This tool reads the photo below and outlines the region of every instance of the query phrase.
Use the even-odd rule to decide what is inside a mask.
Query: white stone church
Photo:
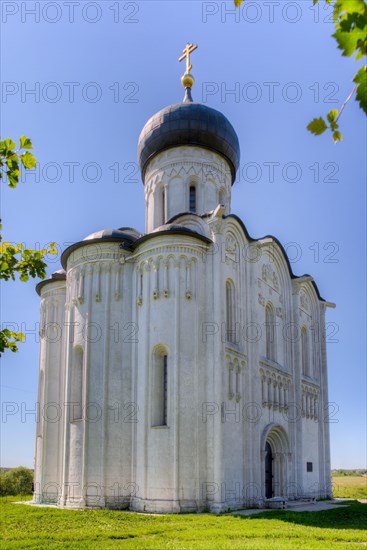
[[[325,309],[334,305],[323,300],[311,275],[295,276],[282,246],[272,235],[256,241],[250,237],[243,222],[231,212],[231,190],[240,161],[240,147],[234,128],[222,113],[192,100],[190,64],[182,82],[186,89],[184,101],[165,108],[150,118],[140,134],[138,156],[144,186],[146,210],[146,234],[127,227],[97,231],[63,251],[62,269],[36,287],[41,299],[39,390],[40,413],[36,436],[35,503],[53,502],[64,507],[102,507],[152,512],[222,511],[256,505],[274,497],[297,498],[331,496],[327,369],[325,335]]]

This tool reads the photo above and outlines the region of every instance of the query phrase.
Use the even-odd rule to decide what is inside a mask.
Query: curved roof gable
[[[284,248],[280,241],[272,235],[267,235],[261,238],[257,239],[253,238],[249,233],[246,227],[241,219],[237,215],[233,214],[230,214],[223,217],[227,219],[231,218],[237,221],[244,233],[247,239],[251,242],[259,242],[266,239],[270,239],[277,244],[283,256],[288,269],[289,274],[291,279],[300,279],[306,277],[311,282],[314,289],[319,300],[323,302],[328,302],[323,298],[321,296],[319,290],[316,284],[311,275],[307,274],[302,275],[298,276],[294,274],[288,257]]]

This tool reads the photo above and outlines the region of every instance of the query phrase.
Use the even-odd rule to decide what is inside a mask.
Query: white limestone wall
[[[45,502],[52,502],[57,503],[61,493],[62,434],[63,427],[64,403],[63,394],[65,385],[63,363],[63,349],[65,329],[64,322],[66,286],[65,281],[53,281],[42,287],[41,292],[40,346],[39,372],[38,411],[36,438],[35,485],[34,501],[38,503]]]
[[[334,419],[329,417],[334,413],[333,404],[329,404],[328,385],[327,357],[326,352],[326,330],[325,319],[326,305],[320,302],[319,307],[320,337],[320,343],[319,352],[321,357],[320,362],[320,382],[319,431],[320,467],[320,475],[319,479],[320,487],[320,496],[324,498],[332,498],[331,470],[330,453],[330,432],[329,423]]]
[[[323,391],[326,357],[324,362],[325,328],[323,322],[322,315],[324,308],[319,301],[313,288],[310,279],[302,279],[293,281],[294,314],[299,332],[306,329],[308,336],[307,348],[308,354],[308,368],[305,373],[304,358],[301,337],[294,344],[296,354],[295,361],[298,393],[297,410],[299,419],[296,424],[297,428],[298,446],[297,461],[299,494],[320,497],[330,496],[330,484],[328,480],[330,473],[330,463],[326,457],[329,446],[329,438],[327,420],[325,416],[325,406],[328,400]],[[312,472],[307,472],[307,462],[312,463]]]
[[[209,357],[213,358],[208,367],[208,374],[212,381],[208,398],[210,404],[207,409],[207,433],[208,443],[211,453],[208,457],[208,466],[211,477],[207,479],[208,485],[206,506],[215,513],[230,508],[234,509],[243,506],[247,478],[248,428],[243,414],[248,392],[247,344],[242,336],[242,328],[245,320],[247,266],[239,260],[240,234],[237,227],[226,232],[226,223],[219,218],[213,218],[209,223],[215,242],[212,253],[208,259],[213,275],[213,287],[207,289],[207,300],[212,306],[207,319],[209,322],[205,330]],[[229,280],[233,286],[235,311],[234,318],[235,342],[228,341],[227,334],[230,328],[227,324],[226,311],[226,284]],[[213,327],[209,323],[214,320]]]
[[[61,341],[42,340],[40,360],[40,404],[51,401],[69,403],[60,423],[40,423],[37,435],[36,479],[41,485],[57,479],[62,489],[61,505],[122,508],[153,512],[209,511],[218,512],[254,504],[265,492],[265,445],[268,440],[273,448],[274,494],[294,497],[306,494],[329,495],[330,457],[328,424],[322,416],[328,401],[324,310],[309,279],[291,280],[280,246],[270,240],[249,243],[238,221],[218,215],[203,220],[187,215],[179,222],[213,238],[213,246],[188,235],[158,235],[143,241],[133,254],[121,250],[118,243],[87,244],[73,252],[68,261],[66,295],[64,282],[53,282],[42,288],[42,310],[49,321],[65,325]],[[154,190],[160,177],[168,186],[165,198],[170,216],[188,208],[179,202],[191,176],[198,182],[198,204],[207,210],[218,198],[219,187],[215,176],[212,191],[200,194],[199,163],[215,154],[195,148],[181,148],[180,165],[177,150],[161,153],[160,166],[149,164],[146,183],[148,223],[155,228]],[[154,425],[154,351],[167,355],[167,425]],[[226,335],[226,280],[233,282],[235,294],[234,310],[237,339],[229,342]],[[302,326],[311,331],[318,326],[318,338],[309,342],[310,373],[305,375],[302,370],[302,347],[297,333]],[[275,356],[269,360],[266,349],[265,307],[270,301],[275,313]],[[182,155],[197,168],[196,174],[190,174]],[[226,181],[227,206],[229,210],[230,180]],[[306,462],[313,462],[313,472],[306,473]],[[36,501],[42,498],[38,491]]]
[[[322,359],[322,345],[310,340],[309,356],[312,375],[307,380],[302,375],[302,354],[298,332],[305,323],[310,331],[314,322],[320,326],[320,339],[323,331],[318,316],[318,300],[310,282],[306,283],[309,306],[302,297],[302,306],[307,314],[301,313],[299,292],[293,293],[288,268],[282,253],[276,243],[269,241],[256,243],[257,251],[242,253],[249,244],[238,229],[238,223],[227,219],[225,229],[222,222],[208,221],[214,231],[218,254],[213,264],[214,277],[213,290],[217,281],[222,294],[222,309],[216,309],[219,325],[225,321],[225,280],[232,279],[236,290],[236,319],[239,331],[237,344],[226,343],[221,330],[222,345],[220,370],[223,390],[219,397],[221,423],[213,419],[213,434],[207,438],[213,442],[212,473],[213,484],[210,509],[217,511],[245,504],[253,504],[256,499],[265,496],[265,445],[267,440],[271,443],[274,455],[274,495],[287,495],[290,499],[305,494],[305,480],[317,492],[322,483],[325,463],[321,451],[325,446],[325,430],[318,418],[322,397],[320,374]],[[266,349],[265,306],[270,302],[274,310],[276,344],[274,360],[268,360]],[[259,338],[252,338],[253,332],[246,332],[252,324],[258,332]],[[306,474],[306,462],[313,462],[313,474]],[[304,382],[306,386],[308,409],[304,410]],[[245,261],[245,256],[255,258],[255,261]],[[243,359],[244,369],[237,368]],[[212,394],[217,395],[213,384]],[[208,471],[212,467],[208,459]],[[215,343],[212,352],[215,358]],[[234,389],[237,383],[240,390]]]
[[[231,195],[231,172],[228,164],[221,156],[209,150],[194,146],[179,146],[157,154],[148,165],[144,178],[146,210],[146,231],[150,232],[162,225],[169,219],[177,214],[189,211],[189,190],[191,185],[196,188],[196,213],[200,215],[216,208],[221,201],[225,206],[225,213],[230,213]]]
[[[202,467],[203,456],[199,449],[197,405],[202,401],[206,386],[198,382],[205,370],[207,359],[200,349],[200,316],[202,309],[206,307],[205,298],[206,265],[204,261],[206,245],[197,239],[180,235],[162,235],[143,243],[137,252],[135,277],[136,287],[137,319],[141,336],[134,361],[134,398],[139,409],[139,422],[135,424],[134,443],[134,481],[138,490],[131,507],[137,510],[175,512],[195,509],[199,494],[199,482],[197,473]],[[152,410],[154,406],[154,350],[163,350],[167,355],[167,425],[154,425]]]
[[[319,420],[312,418],[303,418],[302,423],[303,456],[302,465],[302,495],[320,498],[320,478],[319,447]],[[312,472],[307,472],[307,462],[312,463]]]
[[[67,400],[72,403],[77,395],[76,418],[72,413],[72,406],[65,425],[64,505],[100,507],[106,506],[119,508],[128,506],[131,490],[131,438],[132,424],[135,420],[135,413],[131,398],[131,352],[136,343],[136,328],[132,322],[131,295],[132,266],[127,253],[119,248],[119,243],[101,243],[80,248],[73,252],[68,261],[67,276],[68,280],[69,332],[66,367],[68,380],[66,394]],[[74,373],[75,361],[78,356],[82,366],[82,375],[75,379]],[[79,408],[81,402],[81,414]]]

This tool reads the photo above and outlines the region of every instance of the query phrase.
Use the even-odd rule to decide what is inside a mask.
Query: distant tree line
[[[367,470],[365,469],[335,469],[337,470],[332,470],[332,476],[336,477],[351,476],[367,476]]]
[[[32,494],[32,486],[34,474],[32,470],[22,466],[9,469],[2,469],[0,473],[0,496],[30,495]]]

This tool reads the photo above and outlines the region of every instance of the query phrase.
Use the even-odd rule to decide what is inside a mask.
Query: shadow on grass
[[[286,510],[282,510],[256,514],[251,516],[244,516],[232,514],[236,517],[249,520],[264,519],[270,520],[275,519],[286,522],[296,524],[312,527],[316,527],[330,529],[354,529],[367,530],[367,505],[356,501],[348,502],[348,507],[335,508],[330,510],[306,512],[297,512]]]

